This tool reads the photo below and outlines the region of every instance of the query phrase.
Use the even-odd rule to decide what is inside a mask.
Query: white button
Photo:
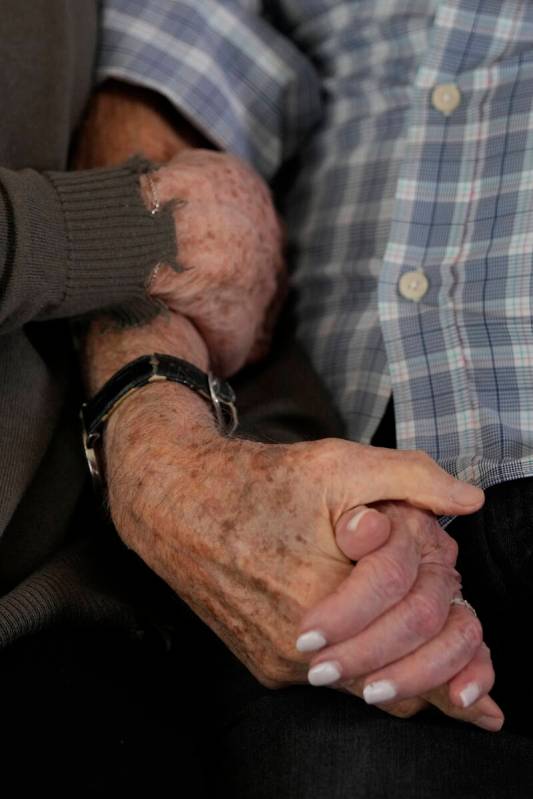
[[[439,111],[446,115],[449,115],[454,112],[461,102],[461,93],[457,85],[451,83],[446,84],[440,84],[435,87],[432,94],[432,102],[434,107]]]
[[[401,296],[405,298],[416,302],[421,300],[427,292],[429,287],[429,282],[425,274],[420,271],[411,271],[403,274],[400,279],[398,286]]]

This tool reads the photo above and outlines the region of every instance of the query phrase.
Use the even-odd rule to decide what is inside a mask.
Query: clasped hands
[[[429,702],[449,715],[497,731],[504,717],[488,694],[495,676],[480,624],[465,606],[449,604],[460,592],[456,544],[438,524],[434,514],[468,514],[480,508],[483,492],[454,480],[423,454],[390,451],[337,440],[279,446],[220,437],[205,403],[180,385],[156,384],[139,391],[111,417],[104,442],[110,507],[119,534],[205,621],[263,684],[274,687],[307,681],[346,690],[400,717],[414,714]],[[93,391],[126,361],[152,350],[178,355],[207,368],[209,360],[221,374],[228,375],[264,350],[283,279],[282,236],[266,185],[238,159],[206,150],[185,150],[152,176],[161,202],[174,200],[179,272],[168,266],[159,269],[150,291],[171,310],[143,327],[125,331],[101,329],[96,321],[88,337],[86,355],[89,384]],[[151,204],[149,186],[143,186],[146,203]]]
[[[479,621],[463,606],[449,603],[460,592],[460,578],[454,568],[457,551],[454,541],[438,526],[433,513],[465,514],[474,510],[483,502],[479,492],[454,480],[424,455],[383,450],[334,439],[291,445],[274,445],[220,437],[201,399],[191,403],[181,387],[168,384],[146,388],[142,402],[127,402],[110,421],[106,442],[110,507],[118,530],[127,544],[187,602],[262,683],[273,688],[311,680],[356,694],[398,716],[413,715],[429,701],[449,715],[495,731],[501,727],[503,714],[487,694],[495,677]],[[385,497],[397,501],[379,504],[362,516],[360,508]],[[314,655],[296,649],[297,637],[303,650],[323,645]]]

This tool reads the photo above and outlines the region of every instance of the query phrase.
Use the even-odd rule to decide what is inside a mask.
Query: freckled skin
[[[341,452],[336,444],[330,446],[330,464],[325,450],[309,445],[292,448],[266,447],[222,440],[215,434],[203,401],[178,385],[151,386],[142,390],[142,399],[126,400],[117,417],[111,418],[105,438],[111,509],[120,535],[161,575],[220,636],[254,674],[273,687],[305,679],[305,669],[294,647],[294,633],[302,614],[332,587],[337,587],[350,567],[334,545],[333,528],[342,509],[393,495],[363,496],[357,491],[360,474],[370,485],[378,480],[396,456],[382,450],[377,459],[352,447],[352,459],[344,472],[334,469]],[[225,375],[264,351],[285,283],[281,254],[282,234],[265,185],[236,159],[204,150],[160,170],[154,176],[161,200],[187,198],[187,203],[174,206],[181,273],[163,268],[152,284],[186,315],[164,314],[143,327],[116,332],[95,321],[85,347],[86,383],[92,393],[120,366],[147,352],[164,352],[188,359],[204,370],[209,367],[208,344],[212,364]],[[117,165],[136,152],[160,163],[169,161],[186,148],[209,146],[184,120],[169,120],[144,90],[106,85],[96,93],[79,141],[76,162],[82,168]],[[384,708],[398,715],[410,715],[422,705],[415,699]],[[441,702],[428,698],[451,716],[445,685]],[[444,507],[424,506],[447,514],[458,509]],[[419,500],[422,482],[419,468],[416,493]]]
[[[310,462],[313,445],[303,445],[299,454],[291,447],[220,438],[207,413],[191,437],[180,430],[178,448],[169,429],[173,415],[170,402],[165,428],[160,427],[142,436],[152,405],[161,413],[161,392],[152,392],[152,400],[145,395],[142,411],[132,403],[109,428],[106,443],[111,512],[123,539],[203,618],[262,682],[271,686],[306,680],[306,659],[296,651],[294,644],[301,615],[339,583],[352,567],[335,545],[327,509],[313,488],[314,481],[304,480],[304,463]],[[135,473],[134,463],[148,464],[141,475]],[[131,434],[124,436],[120,432],[125,421]]]
[[[245,163],[230,155],[199,149],[183,151],[153,175],[152,179],[161,202],[181,199],[174,212],[178,250],[179,273],[168,266],[162,266],[150,287],[152,295],[163,300],[170,309],[192,319],[209,347],[216,368],[223,376],[233,373],[245,363],[266,352],[274,317],[283,297],[285,280],[282,233],[268,187]],[[147,201],[151,196],[149,187],[145,186]]]

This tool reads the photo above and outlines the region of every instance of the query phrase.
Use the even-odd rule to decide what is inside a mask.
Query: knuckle
[[[459,547],[457,541],[446,533],[443,533],[439,542],[444,559],[447,564],[453,566],[457,560],[459,552]]]
[[[396,560],[383,556],[374,558],[369,557],[365,565],[365,569],[371,589],[381,598],[388,601],[396,600],[404,596],[410,586],[410,581],[406,570],[402,564]]]
[[[327,438],[316,441],[308,442],[304,445],[305,449],[302,449],[303,461],[314,469],[324,473],[337,464],[343,451],[342,442],[332,438]]]
[[[294,670],[291,665],[281,659],[282,658],[272,657],[262,664],[258,671],[258,680],[264,686],[270,688],[280,688],[295,680]]]
[[[434,467],[435,463],[431,457],[425,452],[421,450],[414,450],[412,454],[413,456],[413,461],[417,464],[423,467]]]
[[[289,640],[285,639],[278,641],[276,647],[279,663],[286,669],[291,668],[297,657],[297,651],[295,648],[294,640]]]
[[[448,607],[443,608],[436,598],[419,593],[414,595],[408,600],[409,612],[409,617],[407,623],[408,628],[418,637],[424,640],[427,640],[435,636],[441,629],[448,613]]]
[[[458,634],[461,642],[468,651],[475,651],[480,647],[483,641],[483,633],[481,625],[478,620],[473,617],[462,622],[458,628]]]

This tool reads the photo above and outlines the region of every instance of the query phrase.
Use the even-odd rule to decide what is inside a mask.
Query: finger
[[[344,457],[339,465],[342,471],[342,482],[346,495],[346,501],[353,507],[353,495],[358,496],[358,504],[370,504],[378,500],[389,499],[405,500],[417,507],[430,510],[436,514],[459,515],[473,512],[483,506],[484,494],[479,488],[455,479],[441,468],[426,454],[419,452],[407,452],[375,447],[364,447],[362,452],[361,445],[344,442]],[[356,474],[352,483],[346,481],[346,474]]]
[[[389,714],[398,718],[409,718],[429,707],[429,702],[425,699],[421,697],[415,697],[395,703],[390,703],[386,706],[375,705],[381,710],[383,710]],[[340,684],[336,690],[351,694],[362,699],[362,680],[357,680],[351,682]]]
[[[446,624],[450,611],[450,599],[458,592],[459,576],[455,570],[433,563],[421,565],[416,582],[406,598],[397,604],[358,634],[346,641],[347,635],[336,645],[324,648],[311,664],[309,679],[312,683],[316,675],[327,673],[320,665],[324,663],[336,663],[343,680],[365,675],[399,661],[415,651],[439,634]],[[323,623],[321,629],[327,629],[327,625]]]
[[[421,695],[449,681],[456,675],[471,661],[482,642],[482,629],[480,623],[465,606],[452,606],[447,622],[440,634],[411,654],[377,672],[367,676],[363,693],[365,699],[369,704],[381,703]],[[478,673],[474,668],[475,679]]]
[[[471,723],[485,730],[493,732],[499,731],[502,727],[504,722],[504,714],[497,704],[490,696],[486,695],[467,708],[460,708],[450,700],[448,685],[444,685],[425,694],[424,699],[447,715],[460,721]]]
[[[356,562],[385,543],[389,537],[391,528],[390,521],[386,515],[365,506],[359,506],[344,513],[337,522],[335,528],[335,534],[337,545],[346,557]]]
[[[328,643],[342,641],[359,633],[373,621],[406,596],[416,581],[421,557],[421,544],[414,536],[405,536],[399,528],[394,530],[387,542],[377,550],[362,558],[337,589],[304,615],[300,627],[300,635],[296,644],[298,650],[303,652],[316,651]]]
[[[483,643],[479,648],[474,656],[464,669],[449,682],[449,697],[452,704],[462,708],[467,708],[474,704],[480,698],[489,693],[494,683],[495,675],[489,648]]]

